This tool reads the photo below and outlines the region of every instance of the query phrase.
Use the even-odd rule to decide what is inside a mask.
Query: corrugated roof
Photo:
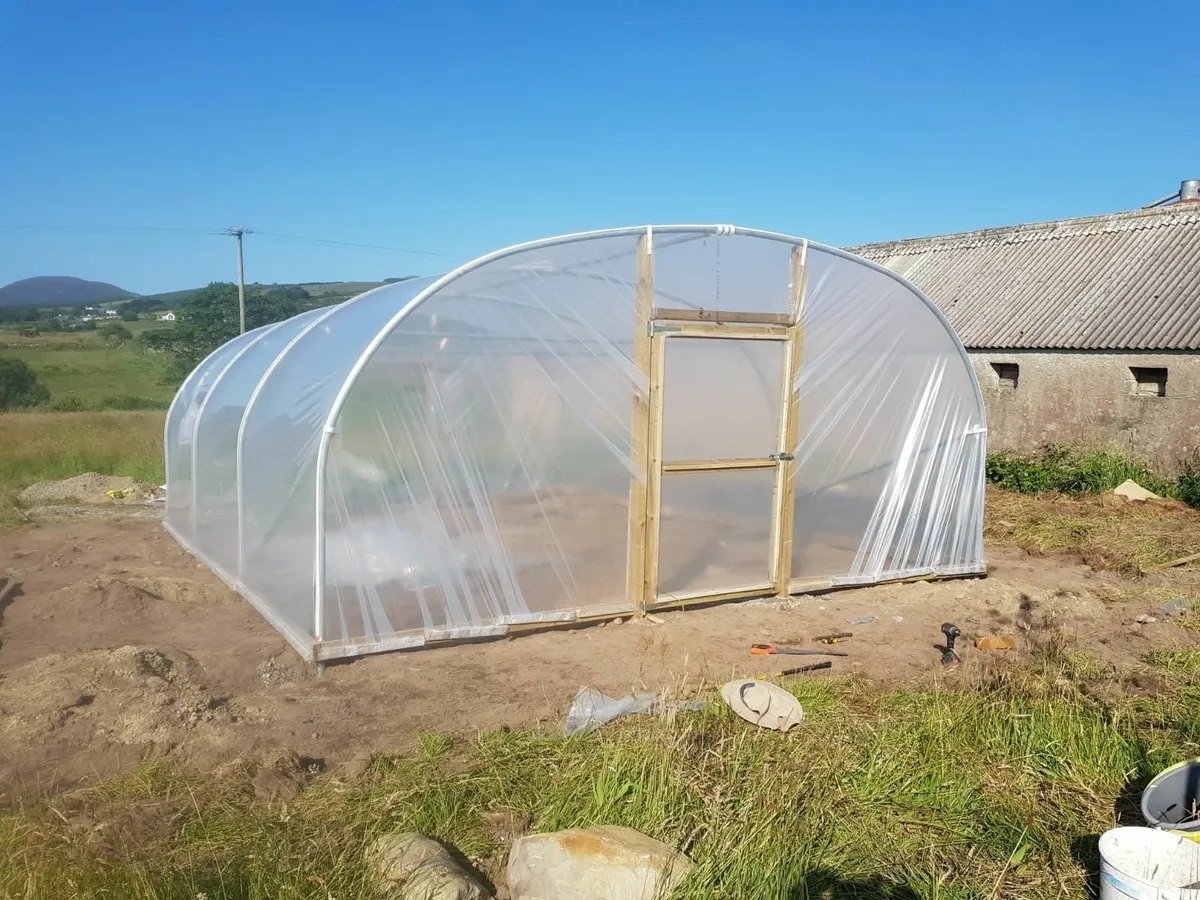
[[[941,307],[967,348],[1156,350],[1200,348],[1200,204],[1189,203],[1149,210],[859,246],[849,250],[889,268],[913,282]]]

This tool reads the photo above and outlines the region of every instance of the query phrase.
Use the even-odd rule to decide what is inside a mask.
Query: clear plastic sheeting
[[[881,269],[848,265],[844,255],[810,246],[803,325],[802,365],[796,387],[800,395],[792,575],[796,582],[833,576],[844,583],[864,583],[923,574],[953,574],[978,568],[983,562],[982,523],[986,424],[974,377],[957,340],[933,305],[913,302],[915,288]]]
[[[981,572],[984,423],[978,388],[960,345],[932,304],[905,281],[861,259],[799,239],[723,226],[671,226],[568,236],[500,251],[443,276],[402,281],[239,337],[212,353],[182,385],[166,420],[167,526],[173,535],[240,592],[307,658],[322,659],[501,633],[513,625],[633,612],[647,602],[788,584],[863,583],[918,574]],[[799,296],[791,280],[799,258],[805,272],[801,320],[751,340],[733,324],[687,330],[658,320],[784,321]],[[659,548],[650,598],[629,587],[629,567],[646,546]],[[786,472],[794,471],[792,556],[783,562],[780,505],[792,495]],[[782,445],[789,387],[798,392],[798,442]],[[665,357],[656,370],[645,356],[649,333],[664,334]],[[654,503],[642,533],[632,502]],[[789,353],[799,356],[798,379],[787,378]]]

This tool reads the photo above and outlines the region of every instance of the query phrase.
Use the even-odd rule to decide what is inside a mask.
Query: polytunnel
[[[965,351],[933,303],[900,276],[848,253],[799,238],[729,226],[653,226],[571,235],[520,245],[479,258],[443,276],[407,279],[242,335],[217,349],[191,373],[172,402],[165,429],[167,476],[165,525],[174,537],[257,608],[304,657],[315,661],[505,632],[515,626],[636,613],[672,604],[787,594],[921,576],[983,573],[982,520],[986,427],[981,396]]]

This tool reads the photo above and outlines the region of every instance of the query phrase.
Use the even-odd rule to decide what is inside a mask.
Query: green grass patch
[[[1143,661],[1149,665],[1174,673],[1180,673],[1188,675],[1195,675],[1200,674],[1200,650],[1159,648],[1149,651],[1142,657]]]
[[[253,802],[248,765],[230,766],[220,775],[197,776],[155,765],[75,795],[72,810],[103,826],[82,830],[64,823],[63,800],[31,805],[0,819],[0,897],[115,896],[164,900],[300,897],[318,900],[372,897],[362,861],[364,847],[379,833],[412,829],[450,842],[492,881],[502,881],[509,838],[496,821],[527,820],[535,832],[602,824],[630,826],[681,848],[697,862],[679,898],[927,898],[972,900],[1004,896],[1085,898],[1097,835],[1116,823],[1144,782],[1167,765],[1197,753],[1194,723],[1179,717],[1181,693],[1127,701],[1119,691],[1104,701],[1078,681],[1112,671],[1057,662],[1041,670],[1014,670],[981,686],[919,685],[883,692],[860,682],[796,681],[789,684],[807,708],[804,725],[786,736],[750,728],[718,702],[671,722],[634,716],[572,739],[540,730],[500,730],[462,741],[439,732],[420,735],[413,755],[378,759],[364,780],[323,775],[286,807]],[[159,817],[170,811],[162,827],[122,830],[105,822],[128,822],[131,811]],[[1179,675],[1180,691],[1198,690],[1190,668]]]
[[[174,394],[174,388],[162,383],[167,360],[164,354],[152,352],[134,341],[114,342],[104,340],[94,333],[68,335],[52,334],[22,343],[11,343],[0,351],[0,355],[20,359],[27,363],[50,393],[49,409],[59,411],[167,408]],[[141,323],[123,323],[135,327]]]
[[[1181,475],[1174,478],[1160,475],[1143,462],[1118,452],[1104,449],[1080,450],[1048,443],[1032,456],[999,451],[988,456],[986,470],[988,481],[1005,490],[1028,494],[1057,493],[1072,495],[1104,493],[1131,479],[1160,496],[1180,499],[1194,507],[1200,507],[1200,455],[1183,462]]]
[[[16,496],[26,487],[37,482],[57,480],[89,472],[110,475],[130,476],[149,483],[160,484],[164,475],[162,438],[165,413],[157,412],[22,413],[0,414],[0,523],[22,522],[16,507]]]

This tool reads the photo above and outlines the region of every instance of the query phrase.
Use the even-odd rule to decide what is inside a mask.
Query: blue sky
[[[1195,114],[1200,57],[1188,50],[1195,2],[1091,3],[964,2],[882,3],[583,2],[579,3],[212,2],[4,0],[0,37],[0,284],[42,273],[107,280],[142,294],[234,278],[233,239],[207,233],[238,222],[269,233],[437,252],[464,259],[514,242],[571,231],[650,222],[731,222],[845,244],[1135,208],[1172,191],[1183,178],[1200,177],[1200,123]],[[369,279],[444,271],[452,260],[255,235],[246,240],[248,281]]]

